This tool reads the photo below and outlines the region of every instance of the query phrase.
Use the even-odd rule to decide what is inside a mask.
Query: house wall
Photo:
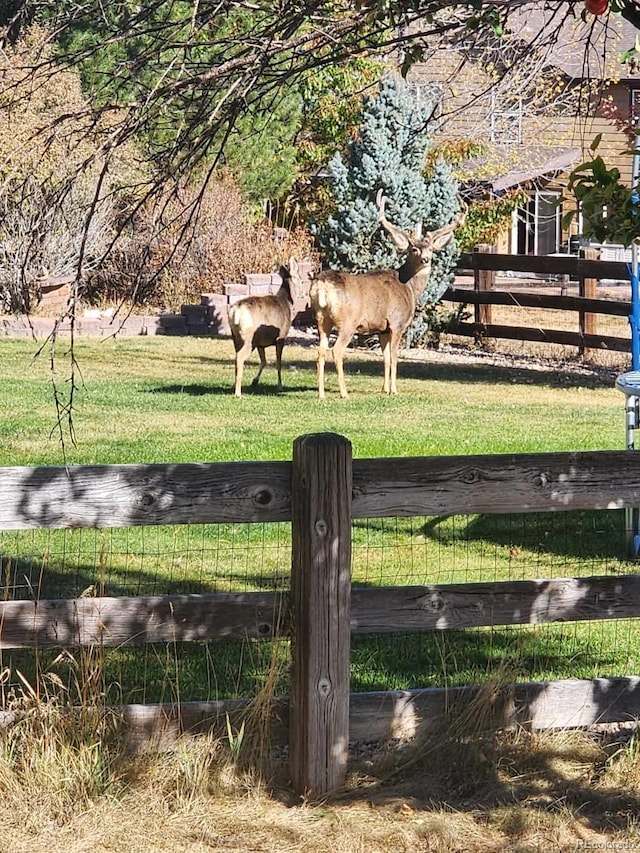
[[[624,181],[631,182],[632,157],[628,152],[630,144],[624,132],[611,118],[611,104],[622,118],[629,116],[631,87],[635,85],[634,81],[626,80],[612,83],[599,94],[591,113],[578,105],[588,82],[577,80],[572,94],[552,102],[548,112],[540,114],[530,108],[524,110],[521,117],[521,141],[516,144],[502,145],[491,142],[491,103],[490,90],[493,80],[485,70],[466,61],[456,51],[443,51],[435,61],[416,66],[409,75],[408,82],[424,99],[428,98],[434,86],[440,90],[442,101],[441,124],[434,133],[434,141],[463,139],[482,143],[484,154],[469,166],[458,170],[458,177],[463,181],[491,181],[506,174],[542,166],[560,152],[574,150],[578,151],[573,167],[591,158],[590,144],[600,134],[602,138],[596,153],[602,156],[608,167],[617,166]],[[523,185],[533,193],[536,188],[556,191],[565,194],[568,178],[567,171],[543,175]],[[499,251],[517,251],[508,230],[499,241]],[[563,204],[563,213],[567,212],[573,205],[569,194]],[[567,243],[571,234],[564,232],[561,241]],[[573,235],[577,233],[577,220],[570,230]]]
[[[582,150],[582,162],[586,162],[595,156],[601,156],[608,168],[615,167],[619,169],[622,180],[631,186],[633,157],[630,153],[631,143],[624,130],[613,121],[607,104],[612,104],[622,118],[629,116],[631,83],[623,81],[613,83],[604,90],[600,106],[596,106],[596,113],[591,116],[577,116],[559,117],[554,121],[559,135],[565,134],[573,127],[575,146]],[[565,172],[560,174],[554,179],[553,184],[565,193],[569,175]],[[576,208],[570,193],[566,193],[566,200],[563,205],[563,213]],[[602,140],[595,151],[590,151],[590,144],[600,135]],[[572,227],[572,233],[577,233],[577,220]]]

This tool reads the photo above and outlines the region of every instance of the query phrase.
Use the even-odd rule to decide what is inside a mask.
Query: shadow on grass
[[[622,561],[625,555],[625,524],[624,511],[580,511],[561,513],[537,513],[530,516],[524,514],[515,519],[511,517],[480,515],[468,520],[464,534],[464,538],[491,542],[511,551],[516,561],[522,548],[538,553],[557,555],[591,562]]]
[[[43,569],[43,557],[39,555],[32,558],[13,556],[5,551],[0,566],[0,580],[4,601],[35,601],[100,596],[121,597],[179,595],[218,593],[241,593],[249,591],[282,591],[288,589],[290,581],[289,568],[259,572],[248,572],[244,569],[236,570],[232,568],[211,569],[191,574],[187,572],[181,577],[170,576],[166,567],[148,570],[137,567],[115,566],[100,567],[97,563],[89,563],[87,558],[72,565],[67,554],[49,554]],[[131,554],[131,563],[137,562],[142,556]],[[241,550],[247,546],[238,545],[236,550]],[[148,561],[153,564],[154,560],[149,556]]]
[[[352,789],[336,797],[333,802],[347,804],[363,801],[374,807],[386,806],[401,807],[416,820],[429,814],[444,814],[454,823],[456,815],[471,815],[480,827],[491,827],[505,837],[506,850],[538,850],[543,839],[557,841],[560,828],[564,832],[567,845],[548,849],[578,849],[585,832],[608,833],[637,833],[640,799],[633,785],[627,787],[606,784],[606,769],[621,744],[610,739],[599,743],[582,733],[542,734],[515,732],[504,732],[494,735],[473,732],[473,721],[458,721],[453,717],[448,724],[404,748],[365,765],[368,779],[366,787]],[[477,851],[476,838],[469,837],[469,848]],[[362,768],[363,762],[355,758],[354,769]],[[606,846],[599,837],[594,846]],[[437,833],[432,838],[437,845]],[[464,849],[456,844],[453,849]]]
[[[436,382],[452,382],[500,385],[528,385],[552,388],[580,387],[590,389],[609,388],[613,386],[614,374],[600,369],[592,371],[583,369],[574,370],[549,365],[539,369],[527,368],[520,363],[511,365],[502,365],[479,363],[472,364],[425,361],[401,360],[398,369],[398,380],[426,380]],[[357,363],[357,371],[362,374],[382,377],[382,363],[371,359],[359,359]],[[349,369],[348,363],[345,369],[348,377]]]
[[[427,361],[400,359],[398,369],[398,380],[424,380],[436,382],[455,382],[480,384],[527,385],[551,388],[568,388],[575,387],[589,389],[612,388],[618,371],[576,364],[576,369],[546,363],[534,369],[523,364],[525,358],[509,364],[449,362],[445,358],[439,363],[435,354]],[[359,350],[350,350],[345,359],[345,373],[347,382],[359,375],[382,380],[383,373],[382,355]],[[315,390],[315,360],[286,359],[286,349],[282,369],[308,372],[314,381],[295,391]],[[233,360],[212,357],[199,359],[200,363],[227,366],[233,373]],[[327,382],[335,382],[335,368],[331,355],[327,361]],[[250,373],[254,366],[252,362],[248,362],[246,368]],[[275,368],[269,363],[267,370]],[[184,386],[168,386],[179,389]]]
[[[523,552],[529,552],[535,561],[537,555],[552,555],[592,562],[614,562],[619,570],[618,562],[625,560],[625,521],[624,510],[604,510],[600,511],[579,511],[556,513],[526,513],[495,515],[481,515],[466,517],[435,517],[425,522],[421,529],[422,535],[428,540],[439,545],[456,543],[467,548],[470,543],[487,544],[508,551],[511,558],[516,564]]]
[[[147,393],[158,395],[162,394],[200,396],[218,395],[233,398],[234,392],[233,385],[223,384],[174,384],[157,386],[147,390]],[[288,394],[309,391],[316,391],[316,385],[304,385],[288,386],[285,381],[282,391],[278,391],[276,384],[268,381],[262,382],[257,386],[252,386],[250,382],[242,389],[243,396],[274,397],[284,396]]]
[[[393,584],[434,583],[434,577],[447,577],[453,583],[456,575],[477,581],[491,577],[499,570],[516,579],[544,574],[552,571],[552,576],[583,574],[605,574],[635,571],[636,567],[626,559],[625,515],[623,510],[576,511],[571,512],[483,514],[471,516],[446,515],[422,519],[355,519],[353,523],[355,550],[359,555],[365,547],[380,549],[387,538],[391,557],[395,545],[413,554],[416,559],[403,571],[397,568],[388,575]],[[431,565],[427,566],[422,554],[430,555]]]
[[[591,669],[595,661],[605,670],[613,671],[626,663],[626,649],[616,658],[615,651],[603,649],[601,636],[588,634],[576,635],[575,625],[567,623],[530,627],[455,630],[435,631],[407,634],[381,634],[353,635],[351,649],[351,691],[358,692],[417,689],[446,686],[450,687],[484,683],[499,672],[510,681],[574,678],[576,673]]]

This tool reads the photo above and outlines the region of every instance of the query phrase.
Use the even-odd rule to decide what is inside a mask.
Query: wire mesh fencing
[[[620,511],[458,516],[441,518],[371,519],[354,523],[354,583],[369,585],[425,584],[430,585],[489,583],[505,581],[541,581],[562,578],[584,578],[634,573],[637,566],[625,559],[624,515]],[[485,682],[493,677],[508,681],[548,680],[626,675],[637,672],[640,619],[602,619],[587,621],[495,626],[403,634],[355,635],[352,642],[352,689],[356,691],[452,686]]]
[[[281,592],[289,588],[291,560],[291,526],[287,523],[139,527],[120,529],[38,530],[0,533],[0,578],[4,600],[37,600],[94,596],[152,596],[218,593]],[[367,519],[352,522],[352,581],[355,587],[445,585],[622,575],[636,571],[634,564],[624,559],[624,517],[619,511]],[[354,692],[480,683],[496,677],[509,680],[553,680],[563,678],[626,675],[637,671],[640,619],[588,621],[529,625],[497,625],[489,627],[354,635],[352,639],[351,688]],[[275,691],[283,696],[288,690],[289,642],[282,638],[163,643],[83,650],[9,649],[2,652],[5,695],[26,683],[34,686],[53,673],[69,689],[83,677],[83,667],[99,667],[101,690],[110,703],[204,700],[256,695],[276,670]]]
[[[4,600],[36,601],[99,596],[153,596],[275,591],[288,588],[291,562],[290,524],[241,524],[185,525],[107,529],[5,531],[0,534],[1,587]],[[286,639],[270,643],[245,640],[217,639],[212,641],[133,645],[93,650],[102,673],[101,688],[110,703],[204,700],[256,695],[269,670],[287,658]],[[75,651],[10,649],[2,652],[2,665],[5,669],[5,692],[26,680],[31,687],[54,672],[70,690],[82,676],[88,657]]]

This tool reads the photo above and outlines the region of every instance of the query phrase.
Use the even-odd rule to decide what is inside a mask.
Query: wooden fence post
[[[478,292],[492,291],[495,281],[495,271],[491,270],[482,270],[474,269],[474,290]],[[492,322],[492,306],[489,304],[475,304],[474,309],[474,322],[484,325],[490,325]],[[474,249],[475,252],[484,253],[492,253],[492,246],[488,244],[479,244]],[[476,335],[476,344],[482,340],[482,334]]]
[[[300,436],[293,444],[292,499],[292,532],[291,617],[292,655],[289,722],[290,768],[292,781],[299,794],[316,798],[344,785],[349,743],[351,548],[352,453],[350,442],[342,436],[328,433]]]
[[[597,332],[596,314],[582,311],[579,314],[579,330],[582,335],[595,335]],[[597,298],[597,290],[598,280],[591,278],[579,278],[579,296],[593,299]],[[594,248],[585,248],[584,253],[585,259],[591,260],[595,260],[599,259],[599,250]],[[588,357],[592,353],[590,349],[581,344],[578,349],[578,354],[584,357]]]

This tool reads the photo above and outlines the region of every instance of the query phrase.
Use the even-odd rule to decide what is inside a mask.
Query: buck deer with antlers
[[[252,382],[252,387],[256,387],[266,365],[265,348],[274,346],[276,350],[276,359],[278,382],[278,391],[282,390],[281,360],[286,337],[292,324],[294,295],[302,292],[303,287],[296,258],[291,257],[288,265],[280,268],[282,283],[277,293],[260,296],[249,296],[239,300],[230,307],[228,317],[236,353],[235,364],[235,397],[241,397],[244,362],[256,347],[260,357],[260,366],[257,374]]]
[[[398,352],[403,334],[412,320],[417,302],[429,281],[433,253],[443,249],[450,241],[456,228],[464,222],[467,208],[463,200],[459,199],[461,210],[451,223],[420,238],[392,225],[385,217],[385,200],[380,189],[376,198],[379,220],[399,251],[408,253],[404,264],[397,270],[386,270],[357,274],[328,270],[322,271],[315,276],[310,291],[310,302],[315,315],[319,336],[317,363],[318,392],[321,399],[325,398],[325,364],[331,330],[337,329],[337,338],[332,349],[341,397],[348,398],[343,366],[344,351],[355,334],[378,333],[384,361],[384,376],[383,393],[397,394],[397,368]]]

